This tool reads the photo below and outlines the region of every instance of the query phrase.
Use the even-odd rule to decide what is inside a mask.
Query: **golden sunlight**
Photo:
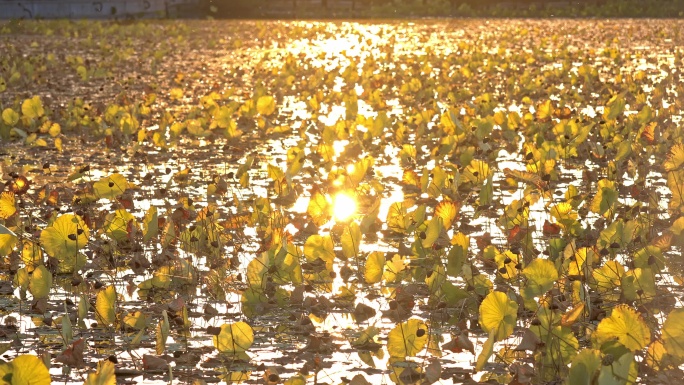
[[[357,204],[354,198],[345,192],[341,192],[336,195],[334,199],[333,214],[336,221],[343,222],[349,220],[352,216],[356,214]]]

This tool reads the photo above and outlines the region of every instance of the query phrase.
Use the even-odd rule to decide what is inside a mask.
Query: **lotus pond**
[[[12,384],[214,383],[315,384],[421,383],[584,384],[672,383],[684,377],[684,312],[681,286],[684,282],[684,154],[682,113],[684,97],[684,20],[474,20],[365,22],[147,21],[126,22],[12,21],[0,23],[0,192],[0,321],[1,381]]]

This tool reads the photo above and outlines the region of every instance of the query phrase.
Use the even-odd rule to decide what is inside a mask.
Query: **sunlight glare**
[[[340,192],[335,196],[334,203],[333,212],[335,220],[342,222],[346,221],[356,214],[357,206],[355,199],[348,194],[344,192]]]

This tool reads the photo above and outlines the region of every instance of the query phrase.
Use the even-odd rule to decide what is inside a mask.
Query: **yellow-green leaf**
[[[668,354],[669,354],[680,359],[684,359],[684,309],[680,308],[670,312],[662,327],[662,335],[663,343]]]
[[[428,326],[421,320],[415,319],[411,319],[406,322],[398,324],[388,335],[388,343],[387,348],[391,357],[403,358],[407,356],[415,356],[424,348],[428,340]]]
[[[116,288],[112,285],[100,291],[97,295],[95,308],[96,312],[96,318],[100,324],[107,326],[111,325],[115,322],[116,316],[115,310],[116,292]]]
[[[583,349],[573,358],[569,373],[568,384],[577,385],[592,385],[596,372],[601,366],[601,354],[599,350],[589,349]]]
[[[2,118],[5,123],[6,124],[11,127],[16,125],[19,121],[19,115],[17,112],[10,108],[6,108],[2,113]]]
[[[433,216],[433,218],[428,222],[427,227],[424,231],[425,235],[424,239],[421,234],[422,242],[422,246],[425,248],[430,248],[439,237],[442,230],[443,229],[442,218],[438,216]]]
[[[381,282],[384,270],[385,262],[385,257],[384,253],[380,252],[373,252],[368,255],[365,266],[365,270],[364,277],[367,283],[372,284],[376,283]]]
[[[483,345],[483,349],[478,356],[475,368],[476,371],[480,371],[482,370],[493,353],[494,348],[494,344],[496,341],[496,330],[490,331],[487,339]]]
[[[555,282],[559,277],[558,272],[553,262],[546,259],[536,258],[522,271],[527,280],[521,294],[526,298],[529,299],[540,296],[552,288]]]
[[[109,360],[105,360],[98,363],[98,367],[96,373],[89,373],[87,379],[84,383],[84,385],[116,385],[115,364]]]
[[[265,116],[268,116],[274,113],[276,109],[276,105],[275,100],[273,96],[262,96],[257,100],[257,104],[256,108],[258,113]]]
[[[435,215],[442,219],[443,227],[448,230],[458,215],[460,210],[459,206],[453,201],[442,201],[436,206],[435,211]]]
[[[58,217],[51,226],[45,229],[41,232],[40,241],[45,251],[51,256],[63,261],[68,257],[72,257],[76,255],[79,249],[85,247],[88,241],[89,232],[85,223],[79,216],[72,214],[65,214]]]
[[[676,143],[678,144],[673,145],[667,157],[667,158],[663,164],[666,171],[673,171],[679,169],[684,163],[684,144],[680,143]]]
[[[156,206],[151,206],[148,210],[143,219],[143,241],[148,242],[152,239],[157,237],[159,231],[158,224],[158,212]]]
[[[0,193],[0,219],[6,219],[12,216],[16,212],[15,199],[15,194],[12,192],[6,192],[8,191]]]
[[[105,177],[94,183],[93,187],[95,195],[100,198],[113,199],[122,194],[126,191],[128,183],[124,176],[118,173],[111,174],[113,175]]]
[[[618,193],[616,187],[615,182],[607,179],[603,179],[597,182],[597,193],[592,201],[590,208],[594,213],[608,217],[613,213],[618,201]]]
[[[0,365],[0,380],[3,384],[16,385],[51,385],[51,378],[48,369],[39,357],[32,355],[20,355],[10,362]]]
[[[517,319],[518,304],[509,298],[505,293],[498,291],[491,291],[485,298],[481,304],[479,310],[479,321],[483,330],[488,333],[495,332],[494,336],[497,341],[503,340],[512,333]]]
[[[319,192],[316,192],[311,198],[308,205],[307,213],[314,223],[318,226],[322,226],[330,220],[331,216],[331,206],[325,196]]]
[[[52,284],[52,275],[45,266],[41,265],[34,269],[29,282],[29,290],[36,299],[47,298],[49,294]]]
[[[162,312],[162,318],[159,322],[156,328],[156,353],[160,356],[165,350],[166,346],[166,342],[168,338],[170,330],[170,325],[167,312],[164,309]]]
[[[332,237],[328,235],[323,236],[315,234],[308,237],[304,246],[304,254],[307,259],[312,262],[319,258],[324,261],[332,267],[332,263],[335,257]]]
[[[140,311],[137,311],[133,313],[128,313],[124,318],[124,323],[130,327],[134,329],[140,330],[144,328],[147,324],[147,318],[145,314]]]
[[[347,226],[345,227],[342,234],[341,239],[342,250],[345,257],[349,259],[355,258],[358,254],[362,236],[361,231],[359,226],[356,222],[352,222]]]
[[[222,353],[235,354],[243,353],[250,348],[254,340],[253,331],[249,324],[241,321],[231,324],[226,324],[222,325],[219,335],[213,337],[214,346]]]
[[[31,98],[24,100],[21,107],[22,113],[25,116],[31,119],[35,119],[40,117],[44,115],[44,109],[42,103],[42,101],[39,96],[35,96]]]
[[[602,344],[605,342],[616,340],[629,349],[633,351],[640,350],[649,344],[650,340],[650,330],[644,321],[640,314],[627,305],[621,304],[613,309],[609,317],[602,319],[593,335],[598,344]]]

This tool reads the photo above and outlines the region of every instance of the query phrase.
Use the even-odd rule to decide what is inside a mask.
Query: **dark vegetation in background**
[[[514,0],[510,1],[492,0],[203,0],[203,7],[209,15],[219,18],[297,18],[301,17],[346,18],[352,17],[363,18],[430,17],[647,17],[668,18],[684,16],[684,0],[555,0]]]

